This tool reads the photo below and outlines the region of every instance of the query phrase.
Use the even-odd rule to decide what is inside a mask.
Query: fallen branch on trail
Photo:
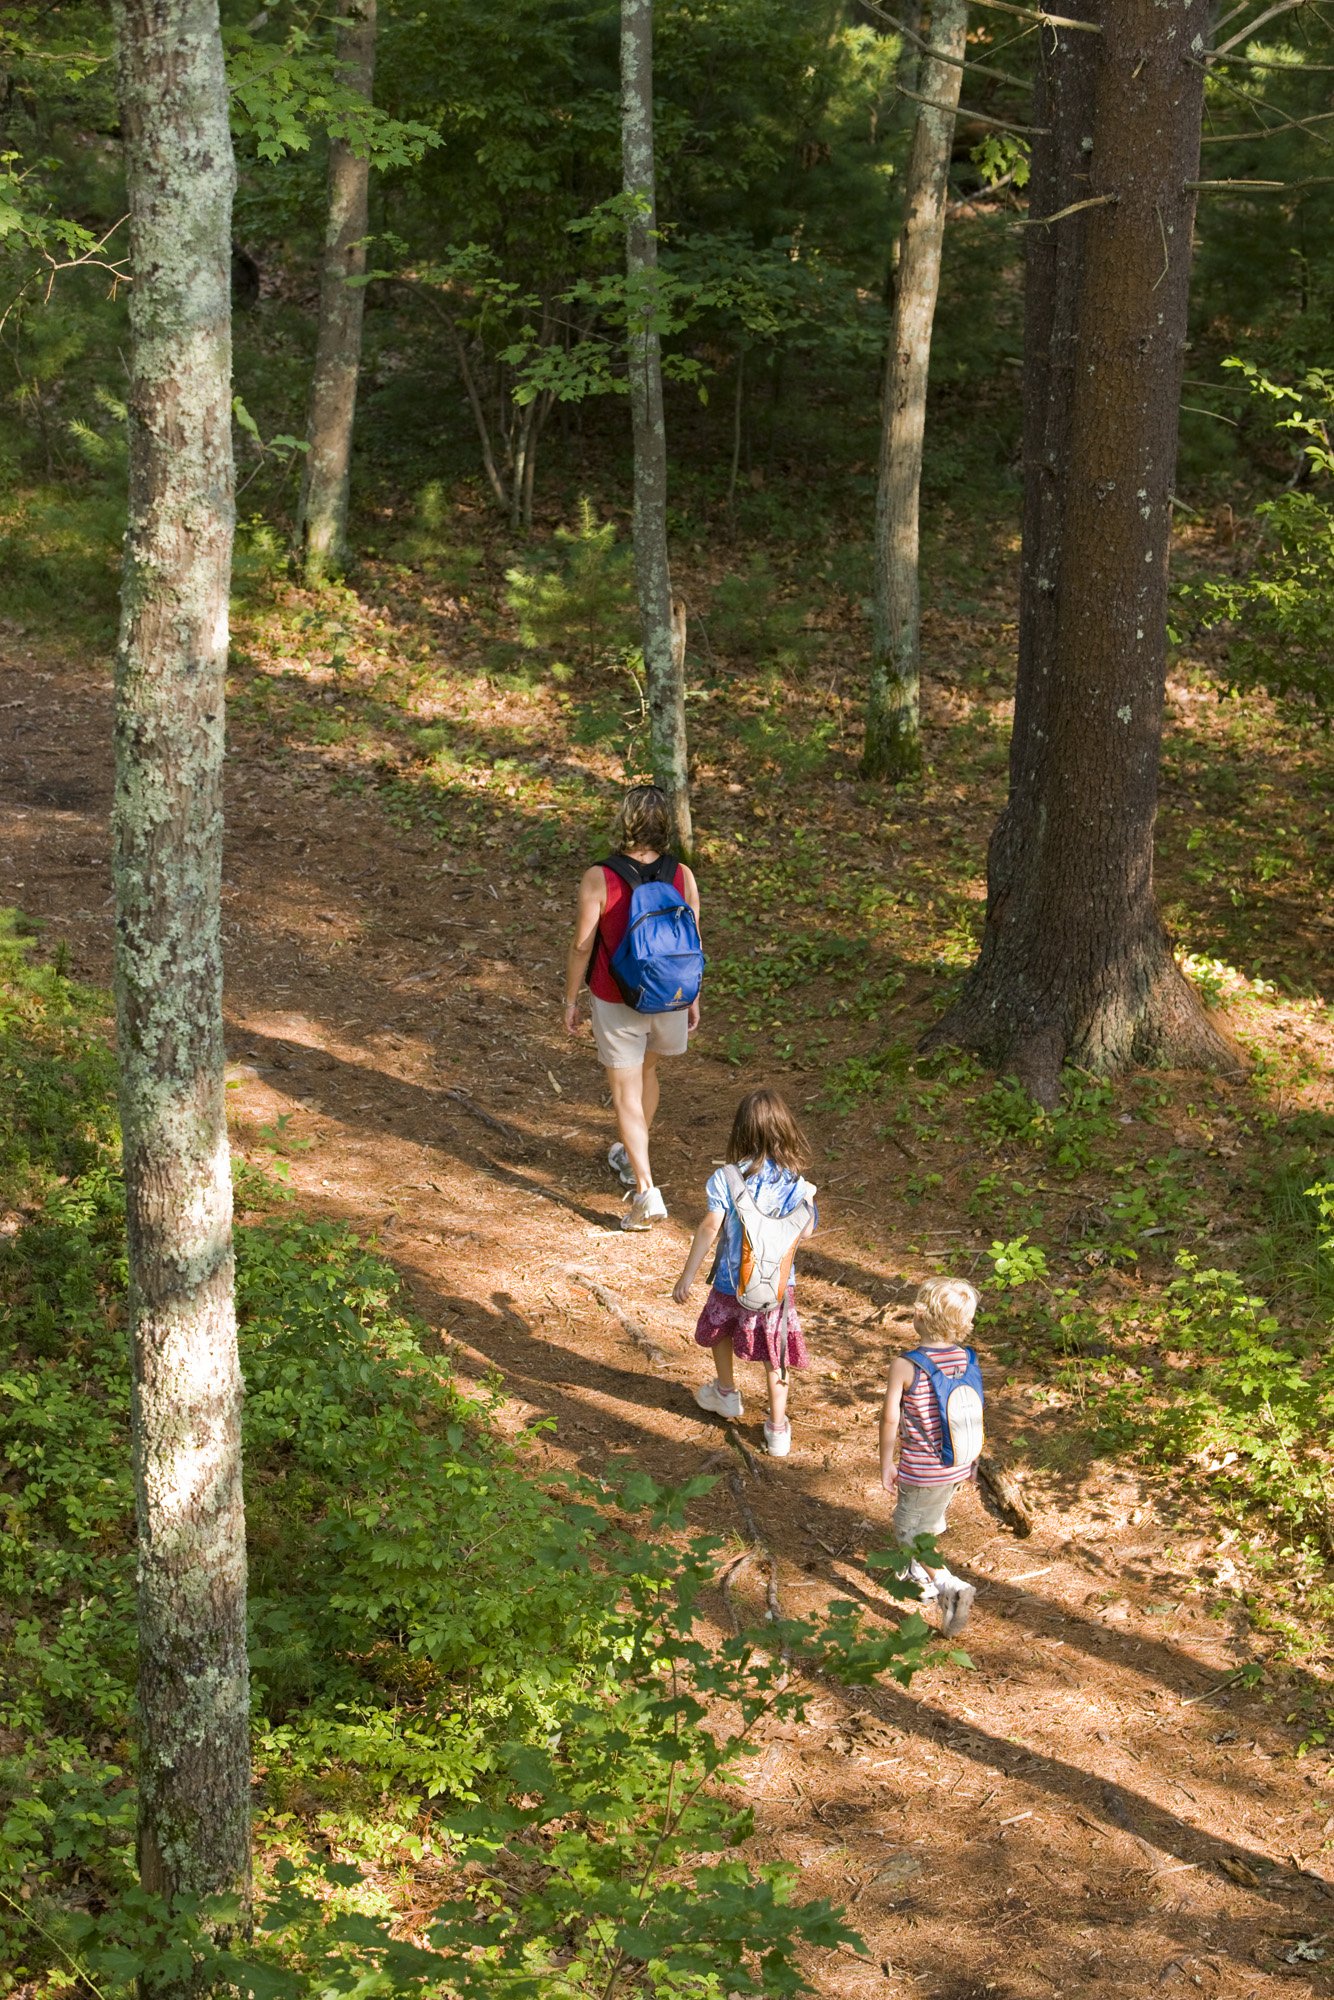
[[[726,1426],[727,1443],[741,1460],[747,1474],[759,1478],[764,1477],[764,1465],[757,1458],[734,1425],[729,1422]]]
[[[611,1292],[589,1273],[577,1267],[565,1267],[565,1274],[590,1292],[600,1305],[618,1320],[634,1344],[644,1352],[651,1366],[660,1368],[667,1366],[667,1358],[663,1351],[651,1337],[628,1313]]]
[[[455,1103],[469,1115],[488,1128],[502,1135],[515,1146],[524,1147],[528,1143],[525,1135],[472,1100],[470,1093],[460,1088],[451,1087],[445,1089],[442,1094]]]
[[[766,1603],[768,1620],[776,1623],[781,1621],[782,1613],[778,1587],[778,1569],[776,1559],[763,1538],[744,1491],[744,1478],[740,1472],[734,1471],[729,1476],[729,1485],[736,1499],[746,1533],[755,1553],[764,1559],[767,1568]]]
[[[720,1574],[719,1583],[724,1605],[734,1633],[740,1635],[741,1624],[732,1601],[731,1588],[734,1577],[743,1565],[752,1558],[752,1552],[748,1550],[732,1560]]]
[[[983,1453],[977,1463],[978,1483],[985,1502],[1020,1538],[1027,1538],[1033,1531],[1034,1519],[1015,1477],[993,1454]]]

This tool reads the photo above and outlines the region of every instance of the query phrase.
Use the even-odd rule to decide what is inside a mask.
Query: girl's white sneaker
[[[781,1430],[777,1430],[766,1420],[763,1427],[766,1449],[769,1455],[776,1457],[784,1457],[790,1454],[792,1435],[790,1423],[784,1425]]]
[[[739,1390],[724,1391],[716,1379],[699,1386],[694,1392],[695,1401],[702,1409],[729,1419],[739,1419],[743,1413],[742,1399]]]

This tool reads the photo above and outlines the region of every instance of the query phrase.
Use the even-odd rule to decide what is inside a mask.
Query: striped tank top
[[[900,1483],[906,1486],[928,1486],[957,1482],[972,1475],[972,1467],[961,1469],[941,1461],[942,1427],[940,1412],[929,1378],[920,1367],[915,1367],[913,1380],[902,1399],[900,1423],[901,1444],[898,1470]],[[966,1349],[956,1345],[932,1346],[929,1351],[938,1368],[947,1376],[962,1376],[967,1366]]]

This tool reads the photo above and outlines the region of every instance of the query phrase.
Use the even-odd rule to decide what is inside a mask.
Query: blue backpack
[[[948,1375],[931,1361],[923,1349],[915,1349],[904,1356],[927,1376],[937,1403],[941,1422],[941,1462],[946,1466],[971,1466],[981,1454],[984,1443],[984,1396],[981,1370],[975,1350],[966,1347],[967,1365],[959,1376]]]
[[[654,864],[640,865],[622,854],[610,857],[604,862],[631,890],[628,922],[624,937],[609,961],[611,973],[627,1005],[644,1014],[668,1013],[690,1007],[700,992],[706,962],[694,913],[673,882],[679,864],[674,856],[663,854]]]

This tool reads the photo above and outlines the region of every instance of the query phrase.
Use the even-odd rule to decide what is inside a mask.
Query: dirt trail
[[[911,1688],[820,1695],[807,1731],[774,1731],[749,1776],[764,1841],[803,1868],[806,1891],[843,1901],[870,1944],[867,1960],[839,1952],[813,1969],[822,1993],[967,2000],[1154,1994],[1193,1987],[1228,2000],[1329,1992],[1324,1942],[1334,1963],[1334,1889],[1319,1881],[1334,1803],[1327,1767],[1293,1760],[1294,1737],[1258,1699],[1223,1684],[1238,1668],[1238,1634],[1194,1609],[1183,1546],[1160,1550],[1168,1496],[1136,1477],[1094,1470],[1020,1542],[966,1496],[948,1542],[950,1564],[979,1585],[967,1643],[974,1667],[933,1666]],[[720,1061],[694,1054],[671,1073],[654,1155],[673,1217],[652,1235],[623,1235],[604,1156],[611,1129],[591,1044],[565,1038],[557,1013],[567,918],[562,892],[531,878],[494,845],[477,850],[484,875],[457,873],[426,840],[394,833],[375,804],[334,794],[317,752],[280,763],[241,740],[233,746],[225,898],[229,1046],[237,1142],[261,1157],[278,1118],[302,1203],[376,1233],[466,1375],[502,1374],[515,1418],[555,1418],[551,1457],[596,1470],[627,1452],[664,1480],[696,1473],[726,1442],[689,1393],[708,1365],[669,1294],[742,1078]],[[867,1189],[841,1206],[838,1173],[821,1173],[825,1227],[799,1281],[814,1366],[793,1392],[794,1454],[748,1474],[744,1499],[776,1559],[783,1606],[805,1613],[835,1594],[884,1605],[863,1555],[885,1537],[889,1509],[875,1482],[874,1429],[894,1316],[922,1274],[876,1234],[876,1190],[903,1168],[891,1153],[857,1165]],[[0,895],[44,919],[80,977],[109,979],[109,679],[10,640],[1,656]],[[988,1425],[1001,1449],[1033,1414],[1024,1383],[992,1368]],[[743,1515],[724,1480],[699,1517],[743,1536]],[[813,1115],[817,1156],[857,1135]],[[755,1379],[741,1432],[758,1446],[763,1389]],[[763,1605],[763,1565],[748,1563],[735,1589]],[[637,1331],[589,1289],[591,1276]]]

